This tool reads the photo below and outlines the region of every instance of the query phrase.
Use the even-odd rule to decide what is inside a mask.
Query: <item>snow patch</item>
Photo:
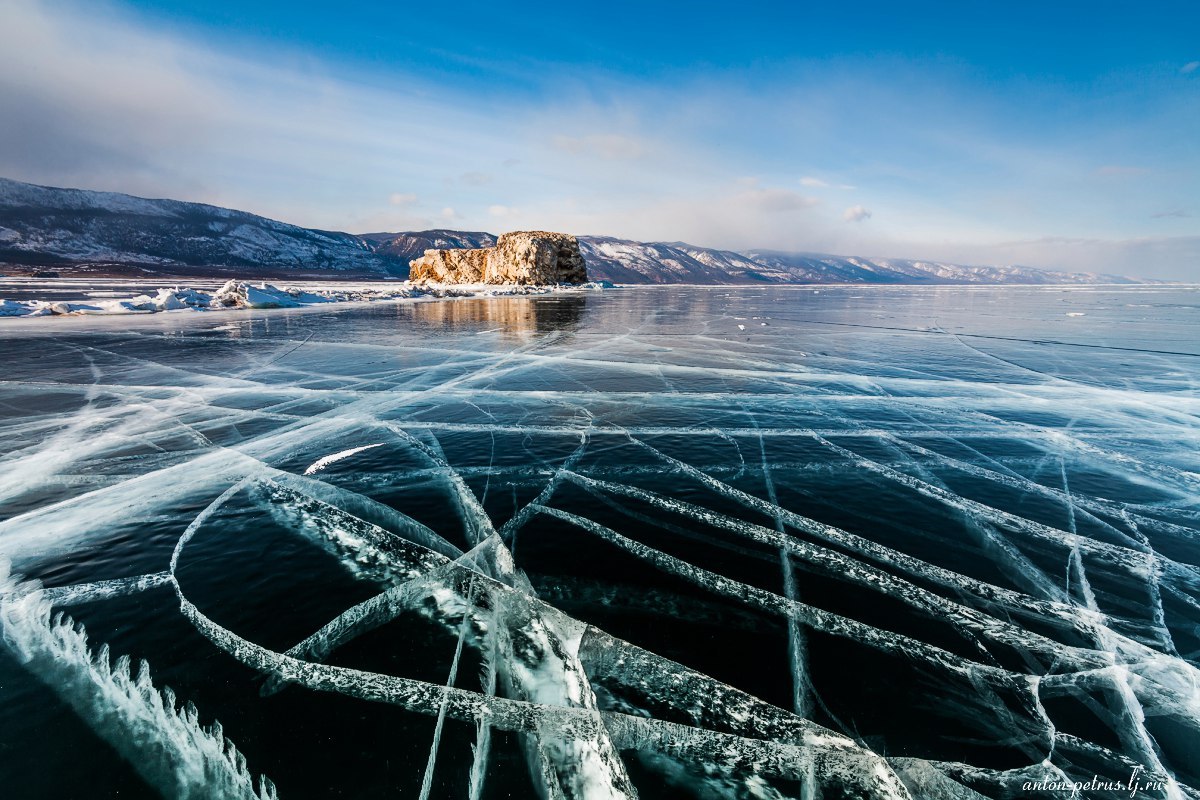
[[[366,445],[345,450],[320,458],[305,469],[303,475],[311,475],[322,470],[329,465],[345,459],[362,452],[381,446],[384,443],[375,443],[377,444]]]

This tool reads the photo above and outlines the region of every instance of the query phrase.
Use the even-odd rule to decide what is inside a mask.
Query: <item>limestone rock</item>
[[[541,285],[564,283],[582,283],[587,281],[586,265],[576,237],[568,234],[539,231],[525,231],[502,234],[493,248],[426,250],[423,256],[410,262],[410,280],[449,283],[471,283]]]
[[[488,263],[488,254],[492,248],[481,248],[477,249],[430,249],[425,251],[423,256],[410,262],[410,281],[429,281],[443,283],[474,283],[483,282]]]
[[[545,284],[564,283],[581,283],[587,280],[585,263],[575,236],[559,233],[535,231],[506,233],[500,236],[489,256],[484,280],[488,283]]]

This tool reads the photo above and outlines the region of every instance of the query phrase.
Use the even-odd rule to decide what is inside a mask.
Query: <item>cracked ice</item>
[[[237,321],[164,317],[46,329],[45,321],[4,323],[0,471],[0,686],[0,755],[20,797],[92,791],[170,797],[348,796],[614,798],[1023,797],[1030,782],[1122,781],[1138,771],[1147,797],[1200,798],[1200,449],[1199,357],[1186,354],[1200,297],[1191,289],[892,289],[803,291],[672,287],[575,296],[456,300],[410,306],[250,313]],[[62,736],[33,737],[53,723]]]

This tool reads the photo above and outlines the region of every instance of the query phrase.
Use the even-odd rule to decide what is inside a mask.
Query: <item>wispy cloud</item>
[[[633,137],[614,133],[606,134],[590,134],[578,137],[559,135],[552,137],[550,141],[552,147],[572,155],[594,157],[610,160],[628,160],[640,158],[647,153],[647,147],[645,143]]]
[[[1140,237],[1128,239],[1109,239],[1078,237],[1043,237],[1033,240],[1004,242],[988,248],[988,252],[1006,256],[1004,263],[1041,265],[1070,270],[1134,275],[1143,277],[1178,278],[1169,265],[1188,260],[1195,264],[1200,257],[1200,236],[1176,237]]]
[[[1182,66],[1179,71],[1182,74],[1190,74],[1196,72],[1200,67],[1200,61],[1191,61]]]
[[[1165,270],[1197,276],[1196,257],[1184,244],[1130,246],[1165,227],[1150,220],[1159,209],[1189,208],[1199,160],[1183,131],[1194,125],[1194,85],[1170,71],[1172,91],[1130,113],[1122,98],[1129,87],[1093,87],[1084,99],[1051,87],[985,82],[953,66],[871,61],[806,62],[765,80],[729,69],[645,80],[595,71],[565,76],[543,69],[521,82],[544,91],[482,91],[444,86],[410,70],[364,72],[270,44],[235,49],[148,21],[117,0],[0,0],[0,175],[34,182],[212,202],[316,227],[357,231],[440,227],[536,227],[734,248],[764,247],[936,258],[955,254],[979,263],[1012,261],[1049,267],[1086,257],[1131,259],[1123,270],[1134,272],[1151,251]],[[820,200],[856,186],[858,206]],[[1096,243],[1069,247],[1042,238],[1047,233]],[[1112,239],[1111,258],[1102,254],[1105,235]]]
[[[1159,219],[1166,218],[1190,218],[1191,215],[1187,212],[1182,210],[1172,210],[1156,213],[1151,215],[1151,218]]]
[[[473,171],[464,173],[460,175],[458,181],[465,185],[477,187],[487,185],[493,183],[494,179],[492,175],[484,172]]]
[[[812,208],[820,204],[820,199],[801,194],[787,189],[770,187],[760,187],[758,179],[743,179],[740,183],[744,188],[732,195],[730,199],[733,203],[756,212],[771,214]]]
[[[0,174],[34,182],[176,197],[237,206],[304,225],[347,228],[386,218],[388,206],[406,206],[407,214],[390,218],[407,224],[424,219],[412,194],[436,199],[433,189],[447,170],[481,152],[495,164],[513,155],[502,142],[519,139],[517,121],[495,114],[485,101],[436,94],[417,83],[397,84],[385,89],[334,76],[317,62],[265,51],[261,59],[220,51],[170,33],[145,27],[118,7],[72,5],[31,0],[0,0],[5,21],[0,35]],[[437,126],[411,125],[413,118],[438,119]],[[417,188],[417,193],[390,190],[397,182]],[[429,221],[439,216],[435,206],[424,213]],[[371,198],[386,198],[386,204],[371,206]]]
[[[825,180],[811,176],[804,176],[799,179],[800,185],[810,188],[822,189],[829,188],[840,190],[856,190],[856,186],[843,183],[831,183]]]
[[[519,217],[521,213],[519,209],[500,204],[495,204],[488,207],[488,214],[496,220],[505,220]]]

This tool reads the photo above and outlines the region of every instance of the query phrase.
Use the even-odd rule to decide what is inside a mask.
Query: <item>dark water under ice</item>
[[[154,797],[198,783],[222,797],[187,722],[145,698],[155,692],[79,654],[79,634],[44,620],[48,604],[85,626],[89,647],[148,661],[152,684],[196,705],[201,727],[218,720],[255,775],[269,776],[282,798],[644,797],[681,798],[1070,796],[1070,790],[1022,788],[1029,781],[1123,781],[1141,767],[1138,797],[1200,797],[1200,760],[1200,295],[1195,287],[1051,288],[795,288],[658,287],[562,295],[127,318],[0,320],[0,553],[18,574],[51,589],[42,597],[10,579],[0,609],[0,794],[11,798]],[[403,598],[325,653],[295,656],[339,668],[281,687],[268,665],[347,610],[387,590]],[[1087,788],[1084,797],[1128,796],[1129,790]],[[480,719],[495,721],[489,742],[480,743]]]

